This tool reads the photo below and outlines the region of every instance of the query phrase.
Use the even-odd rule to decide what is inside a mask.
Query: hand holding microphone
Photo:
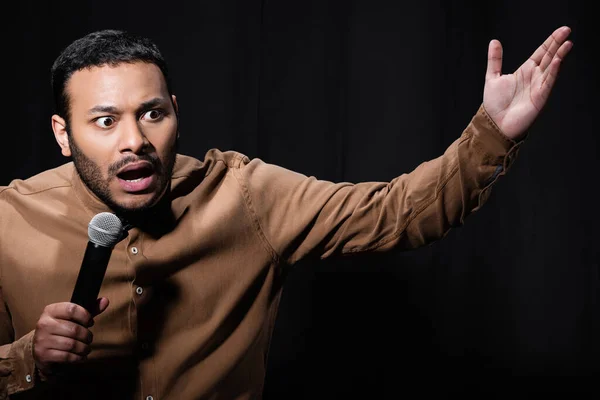
[[[33,340],[33,353],[36,365],[41,374],[46,377],[52,376],[52,368],[55,364],[79,362],[85,359],[91,350],[91,344],[93,336],[89,329],[93,324],[93,318],[103,312],[108,306],[109,302],[107,298],[97,298],[113,247],[122,237],[123,227],[119,218],[113,214],[105,212],[96,215],[88,225],[88,234],[89,240],[70,302],[55,303],[47,306],[37,322]]]

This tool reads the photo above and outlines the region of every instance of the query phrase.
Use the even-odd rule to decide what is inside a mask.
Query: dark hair
[[[54,63],[51,69],[51,84],[53,93],[55,112],[66,120],[69,125],[70,111],[69,99],[66,89],[66,83],[74,72],[87,68],[106,65],[115,66],[122,63],[145,62],[155,64],[162,72],[166,81],[168,92],[172,94],[167,65],[156,44],[147,38],[123,31],[117,30],[103,30],[90,33],[76,40],[63,50]]]

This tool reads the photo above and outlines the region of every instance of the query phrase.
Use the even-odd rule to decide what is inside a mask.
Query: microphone
[[[123,225],[120,219],[114,214],[107,212],[103,212],[94,216],[88,225],[88,235],[89,239],[71,299],[71,302],[79,305],[91,312],[96,309],[96,303],[99,292],[114,245],[122,238],[123,229]]]

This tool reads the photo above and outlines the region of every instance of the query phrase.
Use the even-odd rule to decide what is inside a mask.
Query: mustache
[[[116,176],[117,172],[122,168],[129,164],[142,161],[146,161],[151,163],[155,171],[161,171],[161,163],[157,155],[143,154],[144,155],[137,156],[129,155],[109,166],[108,171],[109,176]]]

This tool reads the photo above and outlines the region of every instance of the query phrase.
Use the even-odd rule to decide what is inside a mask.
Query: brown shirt
[[[70,163],[0,188],[0,395],[0,399],[20,392],[19,398],[151,399],[259,399],[262,393],[268,346],[281,293],[284,269],[306,256],[325,257],[369,251],[415,248],[440,238],[486,201],[495,180],[507,171],[519,146],[502,135],[481,106],[463,134],[438,158],[424,163],[411,172],[386,183],[335,184],[309,177],[232,152],[209,151],[204,161],[178,155],[166,206],[129,230],[129,235],[115,246],[99,295],[110,298],[110,307],[95,320],[93,350],[86,362],[64,369],[54,383],[42,382],[36,373],[32,353],[33,330],[46,304],[69,301],[88,240],[87,225],[96,213],[110,210],[87,189]]]

